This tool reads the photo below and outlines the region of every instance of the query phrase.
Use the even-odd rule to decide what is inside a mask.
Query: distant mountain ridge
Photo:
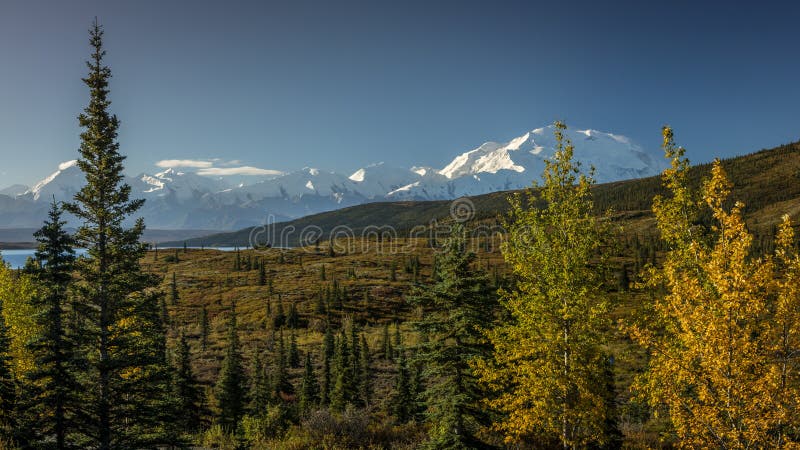
[[[313,228],[322,241],[327,240],[332,232],[337,232],[338,237],[343,237],[340,231],[345,229],[356,237],[371,229],[394,229],[400,237],[405,237],[415,227],[448,222],[454,202],[443,200],[429,201],[406,201],[371,203],[313,215],[273,225],[266,230],[261,226],[189,239],[188,246],[248,246],[256,234],[260,245],[263,236],[282,236],[287,230],[288,241],[276,243],[291,246],[302,245],[302,230]],[[789,214],[795,224],[800,222],[800,141],[774,148],[723,160],[722,165],[733,184],[732,198],[745,204],[744,210],[748,225],[762,245],[774,238],[773,233],[785,213]],[[593,188],[596,212],[612,211],[615,222],[623,226],[625,235],[637,235],[641,238],[656,236],[655,221],[651,209],[654,195],[665,194],[660,175],[643,178],[599,184]],[[468,197],[477,221],[496,223],[496,219],[509,209],[508,197],[514,193],[505,191]],[[703,179],[710,174],[710,163],[690,167],[688,181],[693,188],[699,188]],[[183,245],[176,241],[171,245]]]
[[[252,184],[235,185],[224,178],[205,176],[171,167],[152,175],[143,173],[126,179],[134,196],[148,200],[140,213],[149,227],[160,229],[203,229],[234,230],[270,221],[285,221],[313,214],[371,202],[396,201],[443,200],[527,187],[543,171],[545,159],[553,155],[556,146],[552,126],[535,129],[507,142],[487,142],[458,156],[441,170],[428,167],[396,168],[379,163],[360,168],[349,176],[309,167],[296,171],[264,178]],[[592,130],[569,130],[566,135],[575,144],[575,158],[594,170],[599,183],[656,175],[664,166],[663,159],[647,152],[624,136]],[[75,160],[59,164],[58,169],[29,189],[19,185],[0,190],[0,228],[18,228],[35,227],[42,223],[50,199],[70,200],[85,182]]]

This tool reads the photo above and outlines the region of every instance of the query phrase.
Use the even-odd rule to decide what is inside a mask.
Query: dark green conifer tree
[[[289,313],[286,317],[286,326],[293,330],[298,327],[299,323],[299,317],[296,306],[296,302],[292,301],[290,305]]]
[[[262,258],[258,264],[259,276],[258,280],[259,286],[265,286],[267,282],[266,272],[265,265],[263,260]]]
[[[352,386],[353,375],[351,359],[351,348],[348,344],[348,340],[346,335],[343,331],[338,337],[334,357],[334,382],[330,396],[330,404],[332,409],[336,411],[343,411],[349,402],[351,402],[353,397]]]
[[[487,357],[492,353],[482,331],[492,323],[497,300],[486,276],[470,267],[476,256],[466,249],[466,232],[461,224],[454,227],[450,236],[443,245],[443,252],[438,256],[439,272],[439,281],[433,285],[415,289],[409,299],[411,303],[422,308],[424,312],[421,320],[414,323],[415,328],[426,336],[425,341],[417,346],[411,366],[418,371],[424,366],[424,374],[418,373],[419,380],[415,384],[421,384],[421,376],[428,380],[423,396],[426,408],[425,419],[430,425],[431,432],[426,446],[433,449],[468,448],[479,448],[485,446],[477,437],[480,429],[488,423],[488,415],[481,403],[486,396],[471,368],[471,362],[480,357]]]
[[[300,357],[297,342],[295,330],[292,328],[290,331],[290,338],[288,358],[288,363],[290,367],[295,368],[300,367]]]
[[[350,369],[351,377],[349,382],[350,398],[351,403],[358,406],[363,406],[363,402],[361,402],[360,394],[363,380],[362,379],[360,339],[355,321],[351,319],[349,326],[350,337],[349,342],[350,343],[349,350]]]
[[[393,344],[395,355],[394,353],[393,358],[398,358],[402,348],[402,338],[400,326],[400,322],[395,322],[394,340]]]
[[[411,403],[409,407],[409,411],[412,417],[417,420],[422,421],[425,419],[424,413],[426,408],[424,395],[425,385],[423,378],[423,367],[420,361],[416,360],[412,360],[409,365],[410,389]]]
[[[174,271],[172,275],[171,286],[171,303],[173,306],[177,305],[179,298],[179,294],[177,286],[176,274]]]
[[[389,403],[391,413],[399,423],[403,423],[408,422],[412,417],[412,404],[414,401],[411,390],[409,374],[405,352],[400,351],[397,361],[397,372],[394,385],[394,391]]]
[[[159,303],[165,301],[164,293],[154,290],[133,294],[141,298],[131,302],[131,308],[127,316],[132,318],[126,329],[126,341],[118,340],[134,350],[130,352],[126,361],[132,367],[123,377],[119,384],[124,402],[117,406],[121,417],[126,417],[128,422],[121,420],[116,432],[112,428],[112,445],[115,440],[121,442],[115,448],[150,448],[165,445],[180,446],[185,444],[176,433],[174,423],[181,412],[174,396],[172,370],[167,357],[166,327],[161,318]]]
[[[239,345],[239,339],[237,329],[237,321],[235,305],[232,305],[230,315],[228,330],[227,347],[225,355],[216,385],[216,396],[218,412],[217,421],[227,432],[234,432],[245,412],[247,391],[246,391],[247,381]]]
[[[277,347],[273,355],[273,362],[272,385],[276,398],[281,398],[285,395],[290,395],[294,393],[294,388],[290,381],[288,371],[288,361],[287,348],[283,329],[280,329]]]
[[[117,117],[109,112],[109,81],[112,71],[102,62],[105,54],[102,43],[103,30],[95,19],[90,31],[90,42],[93,52],[88,62],[89,74],[83,81],[90,89],[90,102],[79,117],[79,124],[84,130],[81,134],[80,157],[77,164],[86,177],[86,184],[75,194],[74,203],[65,204],[65,209],[82,222],[76,234],[76,244],[87,249],[87,256],[78,260],[76,267],[79,276],[75,284],[76,300],[74,304],[83,326],[79,333],[86,358],[85,370],[80,378],[84,426],[81,431],[86,439],[80,445],[101,450],[150,445],[164,428],[163,417],[150,416],[150,406],[170,396],[162,322],[158,310],[158,296],[146,292],[159,284],[155,277],[141,272],[140,261],[146,251],[146,245],[140,242],[145,223],[139,218],[130,229],[122,224],[143,205],[143,200],[131,200],[131,189],[124,181],[124,157],[118,152],[117,131],[120,125]],[[122,376],[133,373],[141,376]],[[167,383],[160,381],[166,375]]]
[[[159,296],[159,305],[160,319],[162,323],[166,326],[168,326],[170,322],[168,309],[165,296]]]
[[[262,416],[267,413],[268,406],[271,402],[272,398],[272,391],[269,385],[266,368],[261,355],[261,351],[256,351],[253,360],[253,367],[251,379],[250,398],[251,402],[250,407],[251,414],[258,416]]]
[[[71,284],[75,258],[73,238],[63,229],[66,222],[61,219],[62,210],[54,200],[45,225],[34,234],[39,244],[34,258],[40,263],[36,265],[35,275],[39,285],[39,294],[31,300],[37,312],[35,321],[40,331],[26,346],[34,356],[34,368],[25,375],[26,380],[21,415],[26,418],[27,438],[31,446],[38,447],[52,444],[53,448],[62,449],[75,445],[68,436],[76,431],[75,417],[78,410],[77,395],[79,391],[76,373],[78,358],[74,330],[68,330],[66,318],[68,303],[68,289]]]
[[[175,354],[173,378],[173,388],[179,413],[174,424],[170,424],[180,433],[190,434],[199,430],[202,425],[202,414],[204,409],[203,396],[191,365],[190,347],[185,336],[181,333],[179,337]]]
[[[359,401],[365,406],[370,406],[372,399],[373,387],[370,352],[365,335],[362,333],[360,337],[361,342],[360,346],[359,365],[360,374],[359,375],[360,382],[359,391]]]
[[[206,305],[202,305],[201,310],[200,324],[201,344],[201,349],[204,353],[207,349],[208,341],[210,330],[210,324],[207,310],[205,306]]]
[[[310,352],[306,354],[304,368],[304,372],[302,380],[299,406],[301,414],[306,414],[315,408],[320,401],[320,387],[312,364]]]
[[[381,349],[384,360],[392,360],[394,357],[394,351],[392,347],[389,330],[389,322],[384,323],[381,345]]]
[[[273,328],[277,330],[282,328],[286,323],[286,317],[282,300],[281,294],[278,294],[278,301],[276,307],[276,313],[273,319]]]
[[[342,311],[344,306],[343,302],[343,298],[341,289],[340,289],[338,281],[334,280],[333,281],[330,291],[331,293],[331,298],[333,306],[337,311]]]
[[[604,437],[606,442],[602,447],[603,450],[616,450],[622,448],[624,437],[619,425],[617,406],[616,389],[613,370],[613,357],[606,356],[602,374],[600,381],[605,386],[605,390],[604,406],[606,410],[604,415],[605,419],[603,429]]]
[[[323,341],[323,347],[322,351],[323,361],[322,371],[321,402],[322,405],[328,405],[330,402],[330,396],[332,389],[332,364],[335,351],[335,343],[330,324],[328,324]]]

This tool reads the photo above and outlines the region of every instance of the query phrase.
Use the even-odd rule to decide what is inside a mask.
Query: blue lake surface
[[[12,268],[20,268],[24,266],[28,257],[33,257],[36,249],[8,249],[6,250],[0,250],[0,258]],[[206,247],[206,249],[210,249],[224,251],[234,251],[237,247]],[[86,254],[86,249],[77,249],[76,253],[78,256]],[[169,249],[166,247],[159,247],[159,250],[164,250]],[[175,247],[179,249],[183,247]],[[196,247],[188,247],[192,249]]]
[[[0,258],[12,268],[20,268],[24,266],[27,259],[30,257],[32,258],[35,252],[35,249],[8,249],[6,250],[0,250]],[[79,256],[86,253],[86,249],[77,249],[75,254]]]

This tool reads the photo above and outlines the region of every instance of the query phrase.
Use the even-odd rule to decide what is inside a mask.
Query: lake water
[[[28,257],[33,257],[35,250],[33,249],[9,249],[5,250],[0,250],[0,258],[12,268],[20,268],[24,266]],[[223,251],[234,251],[237,247],[206,247],[206,249],[211,249]],[[77,249],[76,252],[78,256],[86,254],[86,249]],[[166,250],[172,248],[163,247],[159,247],[159,250]],[[192,249],[196,247],[188,247]]]

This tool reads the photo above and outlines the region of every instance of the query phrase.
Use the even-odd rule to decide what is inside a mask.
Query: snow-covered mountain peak
[[[362,168],[357,170],[357,171],[350,175],[349,179],[352,181],[356,182],[360,182],[364,181],[366,170]]]
[[[70,167],[77,166],[77,162],[76,158],[75,160],[66,161],[59,164],[58,169],[59,171],[63,171],[69,169]]]
[[[490,141],[457,156],[441,170],[420,166],[405,168],[378,163],[365,166],[347,175],[338,172],[308,167],[291,172],[250,176],[243,184],[239,178],[222,174],[214,177],[207,173],[165,168],[154,174],[142,174],[124,179],[132,187],[132,196],[148,200],[140,213],[151,228],[235,229],[262,223],[269,216],[283,220],[372,201],[411,200],[443,200],[498,191],[524,188],[540,177],[546,160],[554,154],[557,143],[551,126],[533,129],[505,142]],[[575,146],[574,158],[586,168],[593,165],[597,181],[604,182],[655,175],[665,166],[663,158],[645,151],[627,137],[591,129],[569,130],[564,134]],[[57,200],[70,200],[86,181],[75,160],[59,164],[57,170],[30,188],[17,186],[0,190],[7,202],[9,196],[16,209],[0,210],[0,218],[6,215],[6,222],[21,226],[37,226],[46,214],[47,203],[54,195]],[[36,221],[24,222],[17,211],[35,211]]]
[[[378,171],[384,166],[384,162],[378,162],[359,169],[349,176],[349,180],[356,182],[363,182],[367,176],[368,171],[371,173]]]
[[[505,171],[520,173],[531,180],[539,175],[544,166],[544,160],[554,154],[557,143],[553,133],[554,125],[535,129],[504,143],[487,142],[475,149],[458,156],[439,173],[452,180],[467,176],[482,174],[495,174]],[[568,129],[564,135],[575,145],[575,160],[595,167],[598,181],[603,182],[658,174],[663,166],[660,162],[626,137],[591,129],[578,130]]]
[[[31,197],[35,201],[41,198],[52,199],[55,195],[55,199],[59,201],[70,199],[82,186],[85,178],[83,174],[77,166],[77,160],[72,160],[60,163],[57,170],[42,180],[37,183],[22,195]]]

